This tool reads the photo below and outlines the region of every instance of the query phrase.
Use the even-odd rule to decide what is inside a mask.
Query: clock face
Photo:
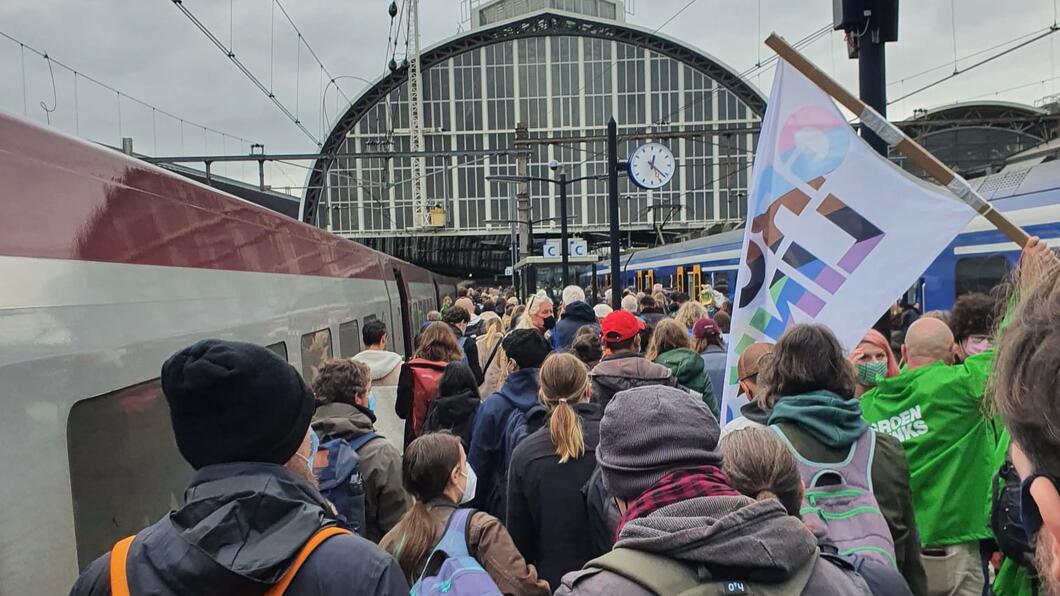
[[[628,162],[628,172],[631,180],[638,186],[648,189],[657,189],[668,183],[672,177],[676,167],[675,159],[671,152],[666,146],[659,143],[652,142],[643,144],[636,148],[630,156]]]

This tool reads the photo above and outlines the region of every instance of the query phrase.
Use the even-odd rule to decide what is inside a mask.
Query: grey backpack
[[[810,561],[785,581],[774,583],[751,582],[746,580],[713,576],[705,566],[686,563],[662,556],[626,548],[618,548],[586,564],[584,569],[602,569],[619,575],[660,596],[712,596],[716,595],[787,596],[802,594],[808,584],[819,559],[816,552]]]
[[[896,568],[894,543],[889,527],[872,490],[871,472],[876,446],[876,433],[870,428],[853,443],[844,461],[836,463],[822,463],[810,461],[801,456],[778,425],[769,427],[786,442],[794,455],[806,489],[800,513],[807,526],[828,538],[836,546],[841,556],[854,555]]]

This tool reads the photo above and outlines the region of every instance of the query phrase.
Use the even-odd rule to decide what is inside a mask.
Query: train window
[[[368,322],[377,320],[377,316],[374,314],[370,314],[365,316],[363,320],[364,324],[367,324]]]
[[[304,379],[307,384],[312,384],[320,365],[325,361],[333,357],[333,350],[330,329],[325,328],[320,330],[308,333],[301,337],[302,373]]]
[[[265,346],[266,348],[274,353],[286,361],[288,361],[288,355],[287,348],[285,342],[281,341]]]
[[[342,357],[352,357],[361,351],[361,337],[358,321],[354,320],[339,324],[339,352]]]
[[[718,272],[714,274],[714,281],[713,288],[724,296],[729,296],[729,284],[728,275],[724,272]]]
[[[1009,261],[1002,255],[991,255],[985,256],[959,258],[955,267],[955,298],[967,293],[976,292],[984,292],[988,293],[1009,274]]]
[[[69,463],[78,564],[82,569],[100,555],[108,551],[118,539],[135,533],[182,503],[184,490],[193,471],[179,453],[174,440],[167,403],[162,394],[159,381],[155,379],[99,396],[79,401],[71,408],[67,423]]]

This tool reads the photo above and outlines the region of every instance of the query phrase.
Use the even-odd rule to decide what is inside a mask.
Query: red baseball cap
[[[602,335],[605,342],[621,342],[626,341],[632,338],[645,328],[644,322],[631,313],[624,310],[619,310],[613,312],[605,317],[601,323],[602,331]]]

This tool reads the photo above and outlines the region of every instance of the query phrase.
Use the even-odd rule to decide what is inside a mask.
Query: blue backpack
[[[450,516],[442,535],[429,556],[424,569],[419,578],[410,590],[410,596],[438,596],[444,594],[450,596],[503,596],[496,584],[476,559],[469,554],[467,547],[467,528],[476,509],[455,509]]]
[[[360,471],[360,457],[356,451],[373,439],[381,436],[371,432],[360,436],[350,442],[340,438],[331,439],[320,443],[314,463],[314,472],[317,478],[321,494],[335,506],[343,526],[363,537],[366,533],[365,493],[363,478]],[[316,467],[322,453],[326,454],[326,466]]]

